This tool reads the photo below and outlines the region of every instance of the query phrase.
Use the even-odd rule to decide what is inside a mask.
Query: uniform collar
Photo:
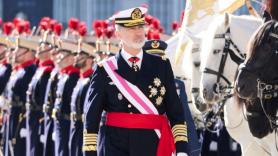
[[[80,75],[81,78],[86,78],[90,76],[92,73],[93,75],[93,71],[94,72],[92,68],[89,68],[89,69],[82,73]]]
[[[5,65],[9,64],[8,63],[6,59],[4,59],[0,64]]]
[[[21,64],[14,67],[15,70],[18,70],[24,68],[33,64],[34,64],[34,60],[31,60],[27,61]]]
[[[132,64],[128,59],[135,56],[132,55],[130,54],[123,49],[125,48],[122,48],[121,53],[121,55],[131,68]],[[140,52],[134,57],[137,57],[139,58],[139,60],[136,64],[136,66],[137,64],[140,69],[141,67],[143,56],[143,51],[141,48]]]
[[[69,65],[69,66],[62,68],[60,71],[61,74],[68,74],[69,75],[73,73],[79,73],[79,69],[74,67],[72,66],[74,65]]]
[[[39,63],[39,67],[50,66],[54,66],[54,65],[53,61],[49,59],[50,60],[46,60],[44,61]]]

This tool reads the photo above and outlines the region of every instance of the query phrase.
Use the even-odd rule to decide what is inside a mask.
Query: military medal
[[[160,95],[156,100],[156,103],[158,106],[161,105],[163,99]]]
[[[161,84],[161,82],[159,78],[155,78],[153,82],[156,87],[159,87]]]

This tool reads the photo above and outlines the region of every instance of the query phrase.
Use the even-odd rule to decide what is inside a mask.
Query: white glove
[[[187,153],[183,153],[179,152],[178,154],[177,152],[177,156],[188,156]]]

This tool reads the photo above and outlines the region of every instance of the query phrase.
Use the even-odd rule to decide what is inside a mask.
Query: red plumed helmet
[[[63,27],[61,23],[56,23],[54,27],[54,31],[56,35],[60,36],[61,34],[61,30],[62,32]]]
[[[10,34],[14,28],[14,24],[11,22],[7,22],[3,24],[3,31],[6,35],[10,35]]]
[[[78,30],[79,20],[76,18],[70,18],[68,23],[68,27],[74,30]]]
[[[101,20],[95,20],[92,25],[92,28],[96,31],[97,28],[102,27],[102,25]]]
[[[108,27],[109,23],[109,21],[107,20],[102,20],[101,23],[102,28],[105,29]]]
[[[151,24],[153,19],[154,18],[150,15],[146,15],[148,16],[145,16],[145,21],[149,24]]]
[[[78,30],[80,36],[85,36],[87,32],[87,30],[86,26],[82,25],[84,26],[80,26]]]
[[[79,23],[79,28],[82,27],[86,27],[87,29],[87,26],[85,22],[83,21]]]
[[[176,31],[179,27],[179,25],[178,21],[173,21],[171,27],[172,25],[172,30]]]
[[[49,25],[49,29],[50,27],[51,31],[54,31],[54,28],[57,23],[57,20],[53,19],[51,21],[50,19]]]
[[[50,22],[51,18],[49,17],[44,17],[39,21],[43,22],[41,21]]]
[[[18,23],[22,21],[22,19],[16,17],[13,19],[13,23],[16,27]]]
[[[110,27],[107,28],[105,32],[107,38],[109,39],[113,36],[114,30],[114,28],[110,26]]]
[[[154,29],[159,29],[160,25],[160,21],[156,18],[153,18],[151,25]]]
[[[98,39],[99,38],[102,36],[102,31],[100,27],[99,27],[95,29],[95,33]]]
[[[151,34],[151,39],[158,40],[160,40],[160,35],[158,31],[156,31]]]
[[[41,21],[40,24],[40,28],[43,30],[47,30],[49,27],[49,23],[45,21]]]
[[[25,31],[26,25],[25,21],[21,21],[17,23],[16,28],[19,34],[21,34]]]

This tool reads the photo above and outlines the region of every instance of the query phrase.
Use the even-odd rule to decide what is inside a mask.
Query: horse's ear
[[[226,11],[225,13],[225,26],[228,26],[229,22],[229,15]]]

